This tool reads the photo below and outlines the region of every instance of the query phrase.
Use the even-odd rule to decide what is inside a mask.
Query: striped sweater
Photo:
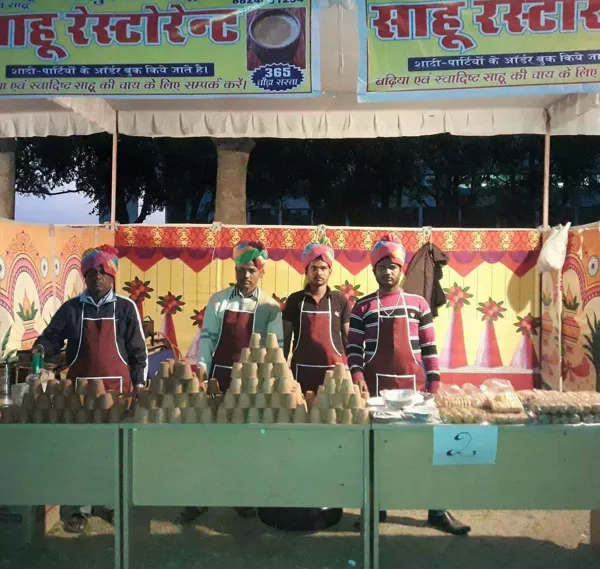
[[[432,313],[426,300],[420,296],[404,293],[404,297],[409,320],[409,329],[411,345],[416,361],[424,367],[426,374],[428,391],[438,391],[440,377],[439,366]],[[373,293],[357,301],[352,311],[350,319],[350,327],[346,351],[350,368],[354,381],[364,379],[363,370],[365,363],[373,356],[377,343],[379,311],[377,293]],[[399,292],[392,293],[380,293],[381,304],[384,309],[390,310],[390,315],[405,316],[405,309],[399,297]]]

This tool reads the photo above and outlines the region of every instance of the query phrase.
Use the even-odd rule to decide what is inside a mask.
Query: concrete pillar
[[[251,139],[214,139],[217,148],[218,162],[216,193],[215,221],[227,224],[237,224],[242,225],[246,224],[246,186],[247,166],[250,154],[256,143]]]
[[[16,143],[16,139],[0,139],[0,218],[14,219],[15,215],[15,169],[16,163],[15,159]]]

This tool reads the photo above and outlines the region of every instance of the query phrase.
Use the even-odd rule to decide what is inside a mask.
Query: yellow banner
[[[529,94],[568,93],[600,90],[600,0],[404,0],[397,2],[386,0],[359,0],[359,22],[361,37],[361,56],[358,87],[359,100],[365,101]]]
[[[168,97],[245,95],[260,96],[305,96],[319,93],[318,49],[317,7],[313,5],[314,0],[207,0],[199,2],[164,0],[113,0],[109,2],[94,0],[24,0],[20,1],[0,1],[0,97],[41,96]]]

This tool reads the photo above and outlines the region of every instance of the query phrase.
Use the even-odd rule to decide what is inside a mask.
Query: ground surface
[[[425,512],[402,511],[390,513],[389,523],[381,525],[381,569],[563,569],[600,568],[600,547],[589,546],[589,512],[487,512],[454,512],[457,517],[473,526],[473,532],[466,538],[446,537],[424,526]],[[196,526],[184,528],[173,523],[179,511],[173,508],[142,508],[136,510],[134,540],[134,569],[345,569],[362,566],[362,546],[360,534],[352,527],[358,519],[358,512],[347,513],[340,524],[332,530],[312,535],[291,534],[270,529],[257,520],[243,520],[229,509],[214,509],[201,518]],[[103,569],[112,567],[114,546],[111,527],[95,517],[83,536],[73,537],[57,528],[42,542],[30,549],[17,552],[0,551],[0,569]]]

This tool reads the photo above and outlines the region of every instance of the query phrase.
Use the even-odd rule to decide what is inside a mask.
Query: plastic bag
[[[564,226],[560,225],[551,229],[551,233],[542,246],[536,267],[539,273],[561,270],[565,261],[568,238],[568,233],[571,223],[569,222]]]
[[[466,383],[462,385],[462,388],[465,393],[470,395],[474,394],[478,394],[482,393],[480,387],[470,383]]]
[[[484,381],[481,387],[481,391],[487,394],[494,394],[506,392],[513,392],[514,388],[512,384],[509,380],[497,379],[491,379]]]
[[[437,394],[441,395],[450,396],[460,396],[464,395],[464,392],[460,386],[455,385],[451,384],[447,384],[440,382]]]

